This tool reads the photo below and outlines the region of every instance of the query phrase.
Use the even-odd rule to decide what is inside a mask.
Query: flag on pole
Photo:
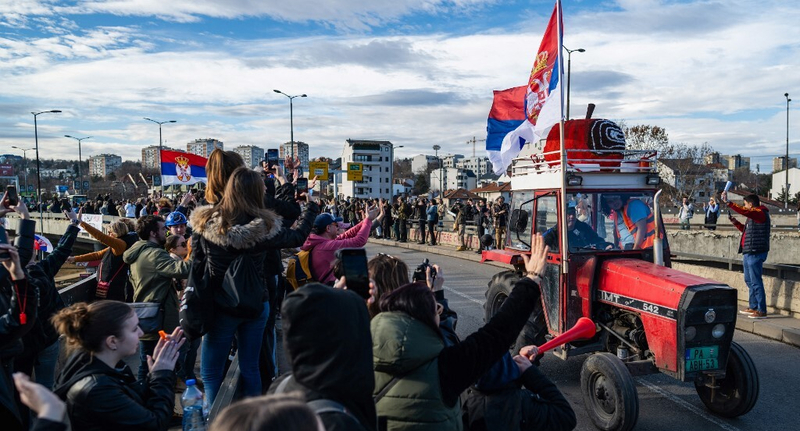
[[[205,168],[207,159],[197,155],[175,151],[161,150],[161,167],[162,185],[170,185],[174,184],[183,185],[191,185],[200,182],[207,182],[207,178]]]
[[[493,168],[496,174],[502,174],[510,164],[512,159],[517,156],[525,143],[546,138],[551,128],[560,121],[563,103],[561,93],[561,77],[563,73],[559,59],[561,51],[559,29],[564,27],[559,25],[561,12],[557,1],[533,64],[526,90],[523,115],[525,119],[517,128],[506,134],[500,147],[500,152],[497,163],[493,163]],[[489,140],[487,136],[487,152],[489,149]]]
[[[527,86],[521,86],[503,90],[495,90],[493,102],[487,122],[487,130],[486,149],[496,175],[500,175],[510,163],[511,159],[503,160],[502,146],[504,137],[509,133],[513,131],[525,121],[525,113],[524,106]],[[497,167],[503,167],[499,173]]]

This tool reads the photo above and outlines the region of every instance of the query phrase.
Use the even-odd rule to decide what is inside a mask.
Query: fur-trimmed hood
[[[225,248],[229,247],[242,250],[251,248],[276,236],[282,230],[282,218],[273,211],[268,209],[261,210],[261,215],[242,225],[235,225],[229,228],[227,232],[223,234],[219,232],[220,215],[214,209],[212,205],[197,207],[191,214],[190,219],[193,230],[212,243]],[[205,217],[208,213],[212,213],[205,225],[201,224],[199,220]]]

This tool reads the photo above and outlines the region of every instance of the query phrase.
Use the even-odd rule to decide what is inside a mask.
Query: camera
[[[435,268],[429,263],[429,259],[426,258],[415,270],[412,276],[412,280],[415,282],[418,281],[426,282],[426,269],[430,268],[431,272],[431,276],[434,281],[437,274]]]

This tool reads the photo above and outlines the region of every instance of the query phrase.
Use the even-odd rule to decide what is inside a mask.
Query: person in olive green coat
[[[166,230],[164,218],[156,215],[150,215],[139,218],[137,222],[137,230],[140,240],[133,244],[123,255],[123,261],[130,266],[130,279],[134,292],[134,302],[156,302],[161,304],[163,308],[164,323],[162,329],[169,334],[179,325],[179,299],[172,283],[173,279],[183,279],[188,277],[191,262],[185,261],[178,261],[172,258],[164,248],[164,244],[166,240]],[[157,333],[140,336],[140,355],[141,361],[138,373],[138,379],[145,379],[148,373],[147,356],[152,355],[159,337]]]

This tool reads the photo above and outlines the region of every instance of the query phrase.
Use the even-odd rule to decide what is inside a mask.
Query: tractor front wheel
[[[722,417],[731,418],[740,416],[750,411],[754,406],[758,398],[760,386],[757,371],[754,363],[747,352],[737,342],[732,342],[726,368],[726,378],[706,379],[697,379],[694,385],[701,400],[710,411]]]
[[[637,389],[632,376],[623,362],[615,356],[609,353],[598,353],[589,356],[584,363],[581,372],[581,388],[588,415],[596,427],[604,431],[625,431],[633,429],[638,419],[639,406]]]

